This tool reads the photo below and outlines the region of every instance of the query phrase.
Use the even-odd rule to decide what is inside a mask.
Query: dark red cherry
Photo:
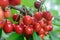
[[[13,18],[14,21],[18,22],[20,19],[20,15],[18,14],[14,14],[12,18]]]

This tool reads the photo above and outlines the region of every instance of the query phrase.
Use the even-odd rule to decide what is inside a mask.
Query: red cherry
[[[0,20],[0,29],[3,28],[4,24],[5,24],[5,20]]]
[[[9,5],[9,1],[7,0],[0,0],[0,6],[4,8]]]
[[[42,34],[39,36],[43,39],[45,35],[43,34]]]
[[[34,16],[37,20],[41,20],[42,18],[41,12],[36,12],[34,15]]]
[[[32,19],[31,16],[27,15],[23,17],[23,22],[27,25],[32,23]]]
[[[13,20],[18,22],[20,19],[20,15],[16,14],[13,15]]]
[[[33,28],[28,26],[26,26],[25,31],[26,35],[32,35],[33,31]]]
[[[6,8],[5,12],[4,13],[5,18],[10,18],[11,16],[11,12],[9,8]]]
[[[40,24],[38,23],[36,23],[34,27],[34,28],[38,33],[41,28]]]
[[[53,17],[49,11],[45,11],[47,12],[43,12],[42,16],[47,20],[49,21],[52,20],[52,16]]]
[[[45,32],[43,28],[41,28],[38,32],[39,35],[46,33]]]
[[[13,31],[15,31],[16,24],[13,24]]]
[[[48,25],[44,27],[44,30],[47,31],[52,31],[53,27],[50,25]]]
[[[40,20],[39,23],[41,26],[42,27],[44,27],[45,24],[43,20]]]
[[[52,25],[52,21],[46,21],[47,25]]]
[[[4,13],[1,7],[0,8],[0,20],[3,20],[4,18]]]
[[[17,25],[15,28],[15,32],[18,34],[22,34],[23,33],[23,29],[24,28],[20,27],[20,25]]]
[[[13,31],[13,26],[10,21],[7,21],[4,26],[4,31],[5,33],[9,33]]]
[[[9,3],[14,6],[21,4],[21,0],[9,0]]]
[[[36,21],[37,21],[35,17],[32,17],[32,23],[30,24],[35,25]]]
[[[23,22],[22,22],[20,22],[19,26],[20,24],[20,28],[21,26],[24,30],[26,26]]]

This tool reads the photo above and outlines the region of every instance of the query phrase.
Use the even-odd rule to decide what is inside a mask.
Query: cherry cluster
[[[21,2],[21,0],[0,0],[0,6],[4,8],[8,6],[8,5],[12,5],[15,6],[20,4]]]
[[[6,8],[4,11],[0,6],[0,28],[2,28],[5,22],[5,18],[6,19],[11,17],[11,12],[9,8]]]
[[[52,25],[52,19],[53,17],[49,11],[44,11],[46,12],[37,12],[33,15],[35,16],[32,16],[26,15],[22,17],[22,21],[20,22],[18,23],[20,24],[14,24],[10,21],[8,19],[5,23],[4,27],[3,28],[5,33],[9,33],[13,31],[17,33],[17,34],[21,34],[24,33],[24,34],[29,36],[33,34],[34,31],[36,31],[38,35],[40,35],[41,38],[44,38],[45,35],[49,34],[50,30],[51,32],[53,28]],[[21,20],[18,18],[21,17],[17,14],[14,14],[12,18],[13,18],[13,20],[17,21]],[[18,17],[17,19],[15,18]]]

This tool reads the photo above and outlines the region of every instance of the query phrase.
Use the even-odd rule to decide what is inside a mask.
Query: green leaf
[[[35,32],[33,34],[33,40],[41,40],[40,36]]]
[[[55,31],[52,31],[49,35],[50,40],[58,40],[58,39],[57,35]]]
[[[54,25],[60,26],[60,20],[54,19],[53,22]]]
[[[54,0],[55,4],[60,5],[60,0]]]
[[[20,34],[14,33],[10,35],[6,40],[24,40],[24,35],[22,34],[18,35]]]
[[[51,13],[52,11],[53,16],[59,16],[59,15],[58,11],[54,9],[50,9]]]
[[[34,2],[37,0],[22,0],[22,5],[30,7],[34,7]]]
[[[0,39],[2,35],[2,29],[0,29]]]

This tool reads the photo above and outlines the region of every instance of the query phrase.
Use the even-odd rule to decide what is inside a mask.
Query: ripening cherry
[[[4,24],[5,24],[5,20],[0,20],[0,29],[3,28]]]
[[[35,12],[34,16],[37,20],[41,20],[42,18],[42,13],[40,12]]]
[[[49,21],[52,20],[53,17],[49,11],[45,11],[47,12],[43,12],[42,16],[47,20]]]
[[[21,4],[21,0],[9,0],[10,5],[15,6]]]
[[[11,12],[9,8],[6,8],[4,14],[5,19],[6,18],[10,18],[11,16]]]
[[[17,25],[15,28],[15,32],[18,34],[22,34],[23,33],[23,29],[24,28],[20,27],[20,25]]]
[[[23,17],[23,20],[24,24],[28,25],[32,23],[32,19],[31,16],[27,15]]]
[[[32,35],[33,33],[33,28],[28,26],[26,26],[25,31],[26,35]]]
[[[44,30],[47,31],[52,31],[53,27],[50,25],[48,25],[44,27]]]
[[[0,6],[4,8],[9,5],[9,0],[0,0]]]
[[[1,7],[0,8],[0,20],[3,20],[4,18],[4,13]]]
[[[4,32],[7,33],[9,33],[13,31],[13,26],[11,22],[10,21],[6,21],[6,22],[3,28],[4,28]]]
[[[14,14],[12,18],[13,18],[14,21],[19,22],[20,18],[20,15],[18,14]]]

